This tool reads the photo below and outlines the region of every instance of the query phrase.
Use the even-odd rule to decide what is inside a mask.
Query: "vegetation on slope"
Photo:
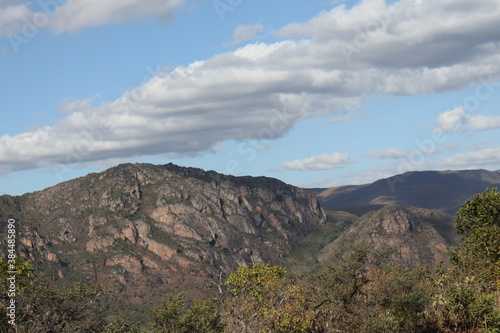
[[[374,251],[365,245],[355,246],[348,256],[333,264],[323,266],[316,272],[298,278],[282,267],[264,264],[240,268],[233,272],[220,287],[220,294],[217,298],[188,301],[183,293],[169,294],[150,309],[149,326],[141,325],[118,315],[104,317],[103,310],[107,305],[106,295],[99,286],[91,284],[76,284],[61,291],[54,288],[52,283],[31,269],[26,261],[19,262],[18,326],[16,332],[176,332],[412,332],[465,332],[488,333],[500,332],[499,261],[500,252],[498,230],[500,223],[500,193],[493,189],[478,195],[464,204],[457,215],[455,226],[463,239],[453,255],[453,267],[438,266],[435,270],[425,266],[410,270],[391,263],[389,254],[382,250]],[[1,332],[14,332],[2,312]],[[2,308],[7,306],[6,287],[3,283],[1,296]],[[3,282],[7,273],[7,265],[2,260],[0,273]]]

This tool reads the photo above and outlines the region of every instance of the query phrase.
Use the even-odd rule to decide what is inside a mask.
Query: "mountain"
[[[128,307],[134,304],[143,309],[145,304],[152,304],[169,291],[186,290],[194,296],[214,294],[220,278],[244,265],[269,262],[276,264],[291,252],[292,244],[326,223],[326,217],[316,197],[308,191],[284,183],[275,179],[263,177],[233,177],[199,169],[181,167],[171,164],[160,166],[145,164],[123,164],[100,173],[96,173],[66,182],[44,190],[15,197],[5,195],[0,198],[0,220],[16,219],[18,235],[18,253],[32,262],[61,285],[76,280],[98,281],[112,291],[113,297]],[[6,250],[6,228],[2,228],[0,252]]]
[[[322,191],[318,198],[331,206],[355,206],[356,215],[322,208],[317,196],[309,191],[286,184],[276,179],[264,177],[235,177],[204,170],[173,165],[123,164],[113,168],[59,184],[41,191],[18,196],[0,196],[0,221],[16,219],[18,254],[34,263],[36,267],[61,286],[76,281],[94,281],[100,283],[111,292],[111,311],[125,311],[140,320],[146,318],[145,311],[169,292],[186,291],[188,297],[215,296],[223,279],[241,266],[263,263],[286,265],[295,272],[306,273],[324,264],[333,262],[353,244],[364,241],[372,248],[389,247],[395,251],[393,260],[408,267],[434,263],[441,258],[447,259],[447,247],[456,243],[452,217],[443,213],[425,209],[384,205],[393,201],[420,206],[424,203],[433,203],[441,208],[448,207],[447,198],[453,207],[468,194],[494,181],[494,175],[483,173],[483,182],[478,184],[476,174],[472,172],[467,183],[465,171],[451,178],[449,174],[432,172],[400,175],[404,181],[394,184],[393,197],[383,196],[392,180],[383,180],[365,186],[350,186]],[[6,255],[7,230],[0,230],[0,255]],[[460,200],[450,194],[461,194]],[[425,194],[413,193],[425,189]]]
[[[453,227],[454,222],[452,217],[441,212],[418,208],[388,205],[379,210],[368,213],[359,218],[353,223],[336,239],[321,250],[318,257],[320,262],[332,262],[345,255],[349,248],[364,243],[371,249],[392,249],[392,262],[399,263],[408,268],[416,268],[422,265],[434,266],[440,260],[446,261],[449,257],[448,248],[458,243],[458,236]]]
[[[304,188],[307,190],[312,193],[317,195],[323,192],[329,188]]]
[[[489,187],[500,187],[500,171],[474,170],[463,170],[461,171],[433,171],[409,172],[363,185],[353,185],[341,186],[328,189],[318,194],[318,198],[324,207],[337,210],[344,210],[359,215],[369,211],[378,209],[385,205],[391,205],[410,206],[422,208],[439,210],[450,215],[454,215],[464,202]]]

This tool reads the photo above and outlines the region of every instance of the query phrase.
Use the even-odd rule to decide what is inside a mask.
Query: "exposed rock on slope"
[[[36,262],[41,268],[62,282],[82,278],[98,281],[112,288],[120,298],[137,303],[149,302],[163,292],[184,288],[200,291],[221,273],[227,273],[242,265],[277,261],[290,252],[292,242],[325,223],[325,216],[315,196],[308,192],[271,178],[233,177],[193,168],[184,168],[173,165],[157,166],[146,164],[124,164],[98,174],[92,174],[37,192],[17,197],[3,196],[0,202],[0,213],[2,220],[13,218],[17,220],[20,255]],[[8,238],[1,236],[1,242]]]
[[[458,237],[453,227],[453,218],[448,215],[435,211],[410,207],[387,206],[378,211],[366,214],[355,222],[337,239],[328,245],[321,251],[319,258],[322,262],[335,260],[343,256],[350,246],[365,243],[372,249],[393,249],[392,260],[409,268],[415,268],[425,264],[433,265],[440,260],[447,260],[449,246],[456,244]]]

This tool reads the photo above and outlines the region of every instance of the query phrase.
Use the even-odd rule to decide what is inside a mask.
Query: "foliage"
[[[180,320],[183,331],[187,333],[192,332],[200,332],[213,333],[222,331],[222,326],[220,322],[220,318],[219,311],[214,303],[210,300],[200,299],[202,300],[195,300],[191,306],[189,306]]]
[[[189,306],[186,305],[186,300],[183,292],[177,294],[169,293],[159,306],[150,309],[150,319],[153,327],[167,333],[179,333],[202,332],[211,333],[222,332],[222,327],[220,323],[220,317],[218,309],[212,301],[208,300],[197,300]]]
[[[301,286],[286,278],[286,268],[266,264],[249,267],[241,267],[230,275],[226,282],[227,287],[232,296],[225,303],[224,321],[227,331],[232,332],[307,332],[311,325],[313,312],[307,306],[305,295]]]
[[[16,313],[16,332],[22,333],[53,332],[100,332],[104,323],[104,319],[102,315],[102,300],[105,296],[100,286],[91,284],[75,283],[62,291],[57,290],[54,285],[38,273],[34,272],[30,262],[20,260],[17,264],[18,271],[16,280],[18,288],[15,295]],[[2,308],[6,307],[7,298],[5,294],[5,286],[2,284]],[[2,318],[2,332],[10,332],[13,328],[5,325],[5,318]],[[4,263],[0,262],[1,269],[0,276],[5,276],[7,272]]]
[[[379,273],[375,275],[368,289],[366,306],[374,309],[375,316],[370,328],[374,332],[405,332],[418,331],[422,325],[423,316],[426,308],[430,302],[431,298],[429,276],[430,278],[430,272],[427,266],[411,271],[405,269],[400,266],[390,266]]]
[[[457,213],[455,227],[462,239],[462,243],[454,252],[452,256],[453,268],[448,270],[438,269],[433,280],[434,288],[433,302],[428,314],[429,322],[438,330],[451,329],[455,331],[474,332],[481,330],[492,332],[500,332],[500,296],[498,288],[500,280],[500,193],[494,188],[479,194],[475,195],[473,199],[466,201]]]
[[[7,277],[10,277],[9,271],[16,271],[16,287],[17,291],[23,291],[30,285],[30,281],[33,279],[34,269],[32,264],[27,260],[23,260],[15,259],[15,269],[9,269],[8,262],[0,258],[0,284],[2,292],[2,297],[6,297],[8,289],[7,282]]]
[[[359,332],[388,332],[411,331],[416,328],[418,317],[425,307],[427,296],[421,286],[424,280],[425,270],[410,272],[398,266],[393,266],[383,269],[389,253],[385,251],[370,251],[365,245],[353,248],[350,255],[343,259],[337,264],[326,267],[314,276],[311,285],[311,301],[315,310],[314,329],[318,332],[354,331]]]
[[[432,328],[436,331],[471,332],[479,332],[484,329],[494,330],[495,329],[500,329],[500,314],[494,307],[495,297],[494,293],[487,291],[483,282],[475,278],[456,268],[446,269],[439,267],[433,275],[431,281],[431,289],[432,291],[431,302],[426,309],[425,314],[427,326]]]
[[[141,332],[140,325],[139,323],[133,322],[121,316],[114,321],[115,322],[109,323],[107,324],[102,332],[103,333],[139,333]]]
[[[318,260],[316,259],[321,250],[328,244],[329,244],[339,237],[346,228],[343,222],[337,222],[339,221],[331,222],[328,225],[320,227],[305,236],[293,245],[293,249],[289,256],[285,260],[286,266],[295,273],[311,273],[313,270],[318,268]],[[328,214],[332,214],[332,212],[328,212]]]
[[[158,307],[154,307],[150,309],[150,319],[154,327],[160,328],[165,332],[179,332],[180,327],[180,321],[181,313],[185,306],[184,294],[180,293],[176,295],[170,292],[167,296]]]
[[[478,194],[472,199],[467,201],[458,212],[456,218],[456,228],[458,232],[462,237],[463,244],[455,253],[453,257],[454,263],[462,269],[473,275],[490,283],[494,288],[500,274],[500,194],[495,187],[492,189],[487,189],[484,193]]]

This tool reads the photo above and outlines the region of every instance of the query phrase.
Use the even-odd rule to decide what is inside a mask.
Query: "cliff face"
[[[335,260],[344,255],[349,246],[366,243],[370,249],[392,249],[392,261],[408,268],[415,268],[427,264],[432,266],[439,261],[449,258],[448,248],[459,240],[453,226],[454,222],[451,216],[435,211],[411,207],[387,206],[377,211],[369,213],[356,220],[340,237],[325,247],[319,255],[319,260],[323,262]]]
[[[98,174],[93,174],[54,186],[45,190],[16,197],[3,196],[0,202],[0,219],[17,219],[19,255],[33,261],[46,272],[62,282],[81,278],[98,281],[111,288],[117,297],[129,302],[142,303],[166,292],[182,288],[205,293],[210,281],[243,265],[268,262],[276,263],[291,251],[291,244],[307,233],[325,224],[325,216],[315,196],[308,192],[277,180],[263,177],[233,177],[191,168],[184,168],[173,165],[157,166],[145,164],[125,164]],[[8,239],[1,235],[1,243]]]

